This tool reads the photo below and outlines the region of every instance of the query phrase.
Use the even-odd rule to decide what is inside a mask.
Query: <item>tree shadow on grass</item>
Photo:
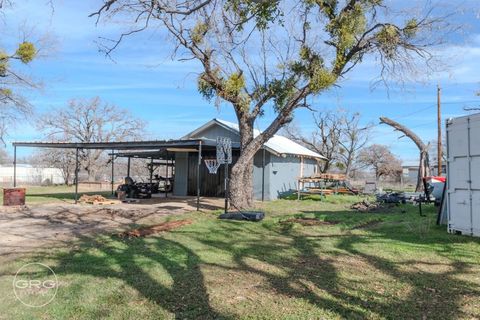
[[[470,272],[471,264],[450,258],[448,263],[427,263],[426,270],[417,271],[412,265],[426,263],[422,256],[398,261],[393,259],[382,257],[382,253],[392,253],[388,248],[382,248],[377,255],[368,254],[357,248],[358,245],[383,245],[383,239],[388,239],[388,235],[374,232],[370,235],[341,234],[328,236],[338,244],[328,250],[322,246],[322,239],[314,238],[291,231],[279,231],[277,235],[291,239],[289,244],[272,243],[272,239],[266,239],[259,230],[255,240],[242,240],[236,229],[224,227],[225,239],[236,239],[219,242],[197,237],[197,240],[209,246],[232,253],[235,263],[235,267],[218,267],[261,275],[276,292],[294,298],[307,300],[311,304],[350,319],[354,318],[358,319],[379,317],[391,319],[416,319],[420,318],[443,319],[457,318],[463,314],[468,318],[476,315],[464,314],[462,310],[462,298],[480,296],[480,291],[473,283],[463,280],[459,276]],[[255,265],[248,261],[250,257],[284,272],[280,275],[262,265]],[[353,280],[364,273],[367,278],[360,280]],[[429,268],[445,268],[447,271],[429,270]],[[345,272],[353,272],[355,277],[351,279]],[[287,254],[288,250],[294,250],[296,254]],[[255,232],[253,228],[247,231],[251,235]],[[392,285],[384,277],[393,279]],[[368,268],[363,272],[357,268]],[[411,236],[405,238],[414,242]],[[267,227],[268,231],[272,232],[273,228]],[[371,282],[381,281],[377,284]]]
[[[84,238],[82,246],[73,253],[66,253],[56,257],[59,262],[55,269],[58,276],[70,276],[74,274],[85,276],[91,276],[103,279],[114,278],[118,279],[136,290],[140,295],[181,319],[227,319],[231,318],[215,311],[209,304],[209,297],[204,282],[204,278],[200,268],[202,264],[198,256],[188,248],[179,243],[159,237],[146,239],[142,238],[122,240],[113,237],[106,241],[99,241],[89,238]],[[164,284],[151,274],[160,269],[165,270],[172,281],[171,285]]]
[[[340,239],[337,247],[363,260],[380,272],[392,277],[396,281],[400,281],[406,284],[410,289],[407,297],[392,301],[387,305],[369,304],[370,308],[380,314],[388,310],[389,317],[398,318],[451,319],[465,317],[469,318],[475,316],[470,314],[464,314],[461,308],[461,298],[467,296],[476,297],[480,296],[480,290],[474,284],[461,279],[461,275],[469,273],[472,266],[468,263],[454,259],[447,263],[438,263],[425,261],[421,256],[402,261],[396,261],[384,258],[378,255],[368,254],[357,248],[361,244],[367,244],[368,238],[356,236]],[[420,270],[415,265],[422,265],[426,267]],[[443,271],[434,270],[440,267]]]
[[[414,270],[415,264],[425,264],[425,259],[413,256],[405,260],[389,258],[393,249],[383,247],[373,254],[375,246],[385,245],[385,241],[403,237],[389,234],[388,229],[375,229],[365,234],[319,234],[319,238],[292,230],[284,230],[279,227],[272,226],[272,221],[259,224],[228,221],[219,221],[207,225],[206,229],[190,229],[174,231],[185,239],[202,245],[202,251],[218,252],[231,258],[232,263],[223,264],[218,261],[205,261],[187,245],[160,237],[119,241],[112,239],[102,241],[84,238],[84,246],[75,252],[61,255],[55,271],[61,275],[81,274],[107,279],[112,277],[120,280],[138,291],[141,295],[181,319],[211,319],[234,318],[212,309],[208,293],[217,287],[207,288],[201,268],[205,266],[241,273],[245,276],[241,281],[248,282],[250,274],[260,277],[273,292],[266,298],[273,302],[279,295],[301,301],[335,315],[351,319],[375,318],[402,319],[432,318],[439,319],[476,316],[462,313],[461,302],[464,296],[480,296],[480,291],[471,283],[458,276],[469,272],[472,265],[450,257],[444,266],[446,271],[434,272]],[[151,274],[158,268],[163,268],[172,280],[172,285],[167,285]],[[415,243],[415,237],[404,236],[406,242]],[[302,316],[302,310],[290,310],[289,312]],[[423,243],[433,243],[435,239],[426,238]],[[218,274],[224,281],[228,281],[228,275]],[[285,312],[284,317],[292,316]]]
[[[314,306],[350,318],[360,319],[365,318],[365,312],[348,303],[352,298],[349,294],[343,293],[338,285],[339,283],[338,272],[330,257],[321,257],[315,253],[315,249],[319,244],[313,240],[306,237],[282,232],[280,236],[289,238],[289,243],[281,243],[273,241],[262,234],[262,230],[252,228],[246,231],[251,235],[255,234],[257,239],[253,240],[243,240],[236,235],[238,229],[226,226],[222,231],[227,238],[233,240],[220,242],[208,240],[198,236],[196,240],[217,249],[232,253],[235,266],[230,268],[219,264],[215,265],[226,270],[255,274],[262,276],[268,284],[276,293],[293,298],[305,300]],[[264,268],[264,263],[282,271],[281,275]],[[255,259],[263,264],[257,265],[252,264],[248,259]],[[293,255],[286,252],[293,249],[297,253]],[[325,295],[319,294],[320,290],[328,293]],[[314,285],[313,289],[309,283]]]

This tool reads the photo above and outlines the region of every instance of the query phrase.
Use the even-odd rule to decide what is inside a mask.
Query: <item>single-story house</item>
[[[254,158],[254,195],[256,199],[272,200],[291,193],[297,189],[298,178],[302,176],[310,176],[316,173],[318,169],[318,161],[325,159],[322,155],[312,151],[297,143],[281,135],[275,135],[263,145]],[[198,157],[198,152],[181,152],[175,151],[175,177],[173,194],[179,196],[196,195],[196,181]],[[232,141],[232,157],[233,163],[238,159],[240,135],[237,124],[218,119],[214,119],[185,135],[181,140],[205,140],[216,141],[217,137],[229,137]],[[200,196],[208,196],[219,197],[224,195],[224,172],[221,167],[216,174],[210,174],[203,160],[200,167]],[[215,150],[202,152],[202,159],[215,158]],[[254,134],[259,135],[259,131],[255,130]]]

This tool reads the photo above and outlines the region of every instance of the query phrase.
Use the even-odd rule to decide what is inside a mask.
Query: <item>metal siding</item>
[[[175,152],[175,166],[174,187],[173,194],[177,196],[187,196],[187,188],[188,166],[188,153],[184,152]]]
[[[219,125],[215,125],[202,131],[191,137],[189,138],[203,138],[215,140],[220,136],[222,137],[226,137],[230,138],[233,142],[239,142],[239,134],[233,132],[224,128]]]
[[[470,141],[470,154],[473,156],[480,156],[480,140],[479,142],[480,136],[480,115],[479,113],[476,117],[472,117],[471,121],[470,122],[470,135],[472,138]]]
[[[264,200],[276,200],[279,196],[288,194],[294,192],[297,188],[297,180],[300,174],[300,158],[293,156],[282,157],[276,156],[267,151],[266,153],[265,178],[265,189]],[[205,138],[215,140],[218,136],[222,136],[231,138],[233,142],[239,142],[239,135],[220,126],[216,125],[206,129],[189,138]],[[254,160],[254,198],[260,200],[262,195],[262,149],[256,153]],[[212,177],[207,173],[204,165],[202,162],[201,174],[201,178],[204,183],[202,185],[208,184],[213,189],[217,189],[212,192],[208,192],[204,187],[201,187],[201,195],[223,196],[223,184],[220,179],[215,183],[210,181]],[[317,164],[317,160],[304,158],[304,175],[311,175],[315,173],[315,168]],[[192,186],[186,187],[189,185],[188,180],[192,181],[196,175],[196,171],[190,170],[188,178],[185,178],[185,194],[191,194],[189,188],[193,188],[194,182]],[[193,168],[194,162],[191,162],[190,168]],[[205,177],[209,182],[206,184]]]
[[[217,174],[210,174],[203,160],[200,169],[200,192],[201,196],[224,197],[224,167],[223,165],[218,168]],[[217,125],[205,129],[189,137],[192,138],[203,138],[215,140],[219,137],[228,137],[234,142],[239,142],[239,136],[238,134],[224,128],[217,124]],[[196,154],[191,154],[189,162],[189,172],[187,180],[187,189],[186,193],[189,195],[196,195],[196,184],[197,164],[198,158]],[[204,152],[203,158],[215,158],[216,156],[214,151]],[[232,165],[235,163],[239,156],[234,152]]]
[[[276,199],[282,196],[291,194],[297,190],[297,180],[300,174],[300,158],[291,156],[284,158],[273,155],[271,156],[270,177],[270,199]]]
[[[449,133],[449,141],[448,152],[452,157],[463,156],[467,156],[468,150],[468,145],[467,138],[468,132],[466,119],[455,119],[453,124],[449,125],[447,130]]]
[[[462,233],[470,233],[471,229],[470,208],[470,201],[469,197],[470,193],[466,190],[457,190],[450,195],[450,201],[453,206],[454,210],[454,218],[450,222],[450,227],[457,231],[462,231]]]
[[[471,188],[475,190],[480,191],[480,156],[472,156],[471,161],[471,178],[472,176],[471,183]]]
[[[457,157],[454,159],[452,159],[450,167],[450,174],[451,184],[452,190],[461,189],[468,189],[469,172],[468,161],[468,157]]]
[[[469,116],[452,119],[447,124],[447,150],[448,154],[447,169],[447,189],[448,227],[449,232],[458,232],[471,235],[480,236],[480,140],[480,114],[477,114]]]
[[[202,161],[200,167],[200,196],[217,197],[224,197],[225,193],[224,176],[225,178],[225,166],[221,165],[218,169],[216,174],[210,174],[206,166],[204,161]],[[198,155],[190,152],[188,163],[187,195],[194,196],[197,194],[197,188],[196,186],[198,165]],[[202,152],[202,159],[213,158],[216,156],[215,151]],[[231,173],[231,166],[235,164],[238,159],[238,154],[234,152],[232,156],[232,164],[230,166],[229,173]]]
[[[306,177],[312,176],[316,173],[317,161],[313,159],[304,159],[304,169],[303,176]]]
[[[258,200],[262,200],[262,176],[263,150],[259,150],[255,155],[254,160],[254,170],[253,174],[254,182],[254,198]],[[267,151],[265,151],[265,163],[264,198],[266,200],[270,200],[269,177],[269,173],[270,153]]]
[[[472,192],[472,205],[473,209],[472,222],[472,231],[473,235],[480,236],[480,190],[475,190],[473,191]]]

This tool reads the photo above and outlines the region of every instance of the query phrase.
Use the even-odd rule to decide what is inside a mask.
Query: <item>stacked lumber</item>
[[[334,193],[334,190],[330,189],[312,188],[308,188],[307,190],[302,192],[302,193],[309,194],[320,194],[329,195]]]
[[[300,181],[305,182],[316,182],[322,180],[337,180],[341,181],[346,180],[346,176],[343,174],[325,173],[321,173],[310,177],[303,177],[299,179]]]

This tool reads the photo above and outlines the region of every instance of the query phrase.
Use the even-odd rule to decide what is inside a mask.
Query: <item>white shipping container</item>
[[[467,235],[480,236],[480,113],[447,120],[446,127],[447,149],[447,199],[448,231],[452,233],[459,233]]]

